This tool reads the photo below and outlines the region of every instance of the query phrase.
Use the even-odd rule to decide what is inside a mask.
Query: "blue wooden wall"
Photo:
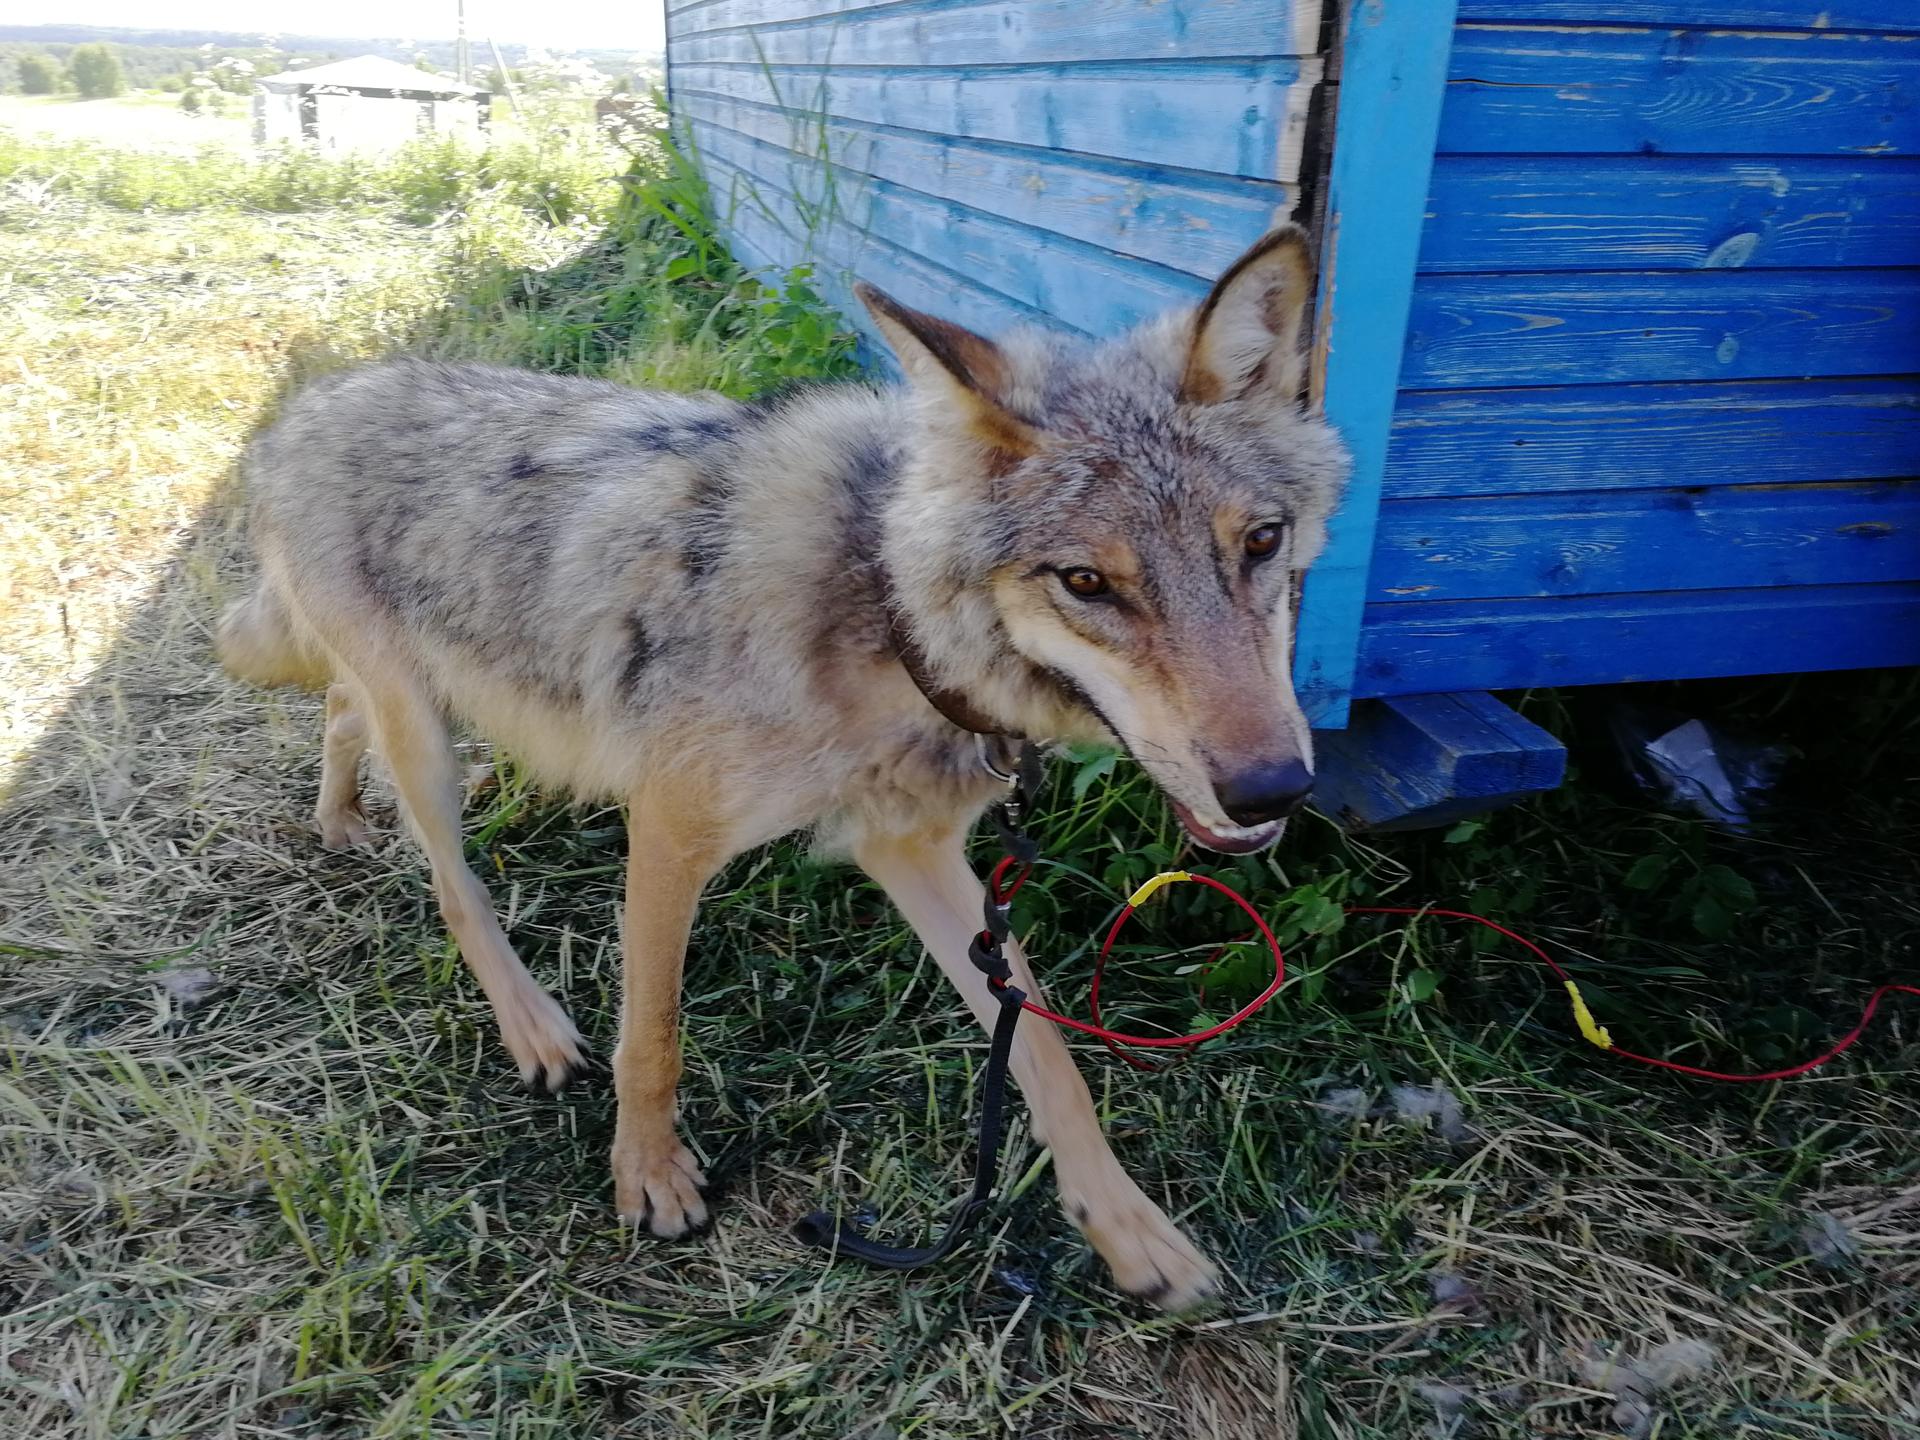
[[[1376,530],[1354,690],[1370,695],[1920,663],[1920,184],[1920,0],[1460,0]]]
[[[1335,25],[1317,0],[668,0],[670,96],[745,260],[780,268],[808,259],[836,301],[860,275],[919,305],[988,331],[1024,320],[1104,335],[1198,294],[1225,263],[1329,176],[1319,170],[1309,120],[1339,112],[1350,184],[1380,168],[1433,168],[1422,229],[1380,285],[1411,287],[1396,395],[1381,398],[1375,475],[1337,529],[1321,601],[1310,582],[1301,643],[1330,718],[1356,697],[1920,662],[1920,0],[1463,0],[1432,56],[1445,86],[1427,132],[1354,124],[1364,103],[1404,104],[1407,56],[1324,53]],[[1418,25],[1448,1],[1352,0],[1352,26]],[[1334,349],[1323,383],[1337,393],[1343,354]],[[1340,236],[1350,270],[1356,229]]]
[[[1321,76],[1319,0],[668,0],[670,98],[745,258],[782,267],[812,257],[831,295],[844,301],[849,277],[864,277],[911,303],[988,331],[1037,321],[1104,335],[1202,294],[1213,276],[1297,203],[1310,104]]]

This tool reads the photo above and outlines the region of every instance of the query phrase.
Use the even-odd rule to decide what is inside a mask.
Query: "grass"
[[[215,147],[238,149],[249,144],[251,125],[246,98],[235,97],[223,114],[188,115],[179,108],[179,95],[156,92],[137,92],[111,99],[85,100],[71,93],[44,96],[0,95],[0,127],[52,139],[89,141],[142,151]]]
[[[1232,1288],[1217,1311],[1175,1322],[1118,1298],[1053,1204],[1044,1156],[1015,1125],[1001,1209],[953,1262],[912,1278],[820,1264],[785,1228],[817,1203],[868,1204],[895,1235],[923,1233],[963,1189],[983,1040],[874,889],[783,844],[736,864],[703,909],[688,974],[686,1129],[720,1191],[712,1233],[667,1245],[623,1233],[609,1216],[610,1094],[603,1074],[550,1101],[520,1094],[389,805],[378,855],[326,856],[306,829],[318,750],[314,701],[235,686],[210,664],[207,627],[245,570],[230,469],[247,433],[301,377],[398,346],[746,393],[787,377],[847,370],[845,340],[797,287],[760,291],[718,249],[699,191],[665,161],[619,185],[605,156],[553,206],[535,176],[475,178],[444,190],[321,178],[283,209],[274,182],[205,157],[65,170],[42,142],[0,144],[0,267],[18,300],[0,314],[0,606],[6,793],[0,825],[0,1433],[25,1436],[1303,1436],[1920,1436],[1920,1038],[1911,1006],[1884,1017],[1857,1052],[1808,1082],[1749,1088],[1695,1086],[1612,1063],[1570,1038],[1565,1009],[1527,958],[1461,930],[1342,919],[1341,902],[1460,899],[1555,946],[1624,1043],[1722,1066],[1778,1064],[1851,1024],[1868,983],[1913,972],[1920,921],[1911,675],[1686,687],[1662,698],[1789,740],[1804,751],[1772,816],[1736,838],[1609,788],[1594,761],[1556,795],[1445,833],[1356,839],[1310,820],[1271,858],[1214,863],[1280,923],[1295,977],[1275,1007],[1194,1059],[1147,1078],[1086,1055],[1120,1156],[1223,1262]],[[523,954],[605,1055],[613,1042],[620,817],[541,795],[478,745],[470,833]],[[1061,766],[1040,829],[1049,860],[1021,913],[1059,1002],[1083,1010],[1090,935],[1121,889],[1182,856],[1173,826],[1144,787],[1092,754]],[[1196,977],[1227,912],[1188,886],[1158,900],[1116,962],[1122,1017],[1178,1025],[1259,980],[1243,957]],[[1586,696],[1531,696],[1529,710],[1591,757],[1604,713]]]

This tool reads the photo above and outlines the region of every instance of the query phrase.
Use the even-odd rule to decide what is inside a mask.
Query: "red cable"
[[[1189,873],[1187,877],[1228,897],[1251,918],[1274,957],[1275,974],[1268,986],[1232,1016],[1202,1031],[1179,1037],[1132,1036],[1107,1029],[1101,1022],[1099,998],[1104,969],[1120,931],[1137,909],[1129,902],[1116,917],[1096,958],[1089,999],[1092,1024],[1061,1015],[1026,999],[1021,1008],[1060,1025],[1098,1038],[1107,1048],[1136,1069],[1149,1070],[1156,1068],[1119,1047],[1178,1048],[1194,1046],[1239,1026],[1266,1005],[1284,985],[1285,963],[1281,947],[1264,918],[1237,891],[1207,876]],[[1732,1083],[1760,1083],[1800,1077],[1841,1055],[1861,1038],[1885,996],[1895,993],[1920,997],[1920,987],[1890,982],[1872,992],[1855,1027],[1826,1052],[1806,1062],[1780,1070],[1754,1073],[1719,1072],[1605,1045],[1608,1053],[1648,1066],[1694,1077]],[[1571,975],[1535,942],[1489,919],[1470,912],[1424,907],[1348,906],[1345,913],[1430,917],[1471,921],[1514,941],[1539,959],[1562,982],[1572,984]],[[1032,867],[1024,865],[1010,887],[1003,889],[1006,873],[1016,862],[1010,854],[997,864],[988,881],[995,904],[1008,904],[1029,876]]]

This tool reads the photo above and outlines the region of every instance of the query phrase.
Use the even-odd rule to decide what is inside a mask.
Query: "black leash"
[[[893,1247],[868,1238],[856,1221],[817,1209],[794,1223],[793,1234],[806,1245],[888,1269],[911,1270],[943,1260],[956,1249],[980,1214],[989,1207],[1004,1128],[1004,1113],[1010,1053],[1025,993],[1013,985],[1004,946],[1010,935],[1010,902],[998,901],[989,892],[984,907],[985,928],[974,936],[968,955],[982,975],[1000,1008],[994,1025],[982,1087],[980,1135],[972,1186],[938,1240],[927,1247]],[[1010,776],[1010,794],[993,810],[993,820],[1011,856],[1028,865],[1038,850],[1022,826],[1022,818],[1038,789],[1042,776],[1040,750],[1032,744],[1022,744]]]

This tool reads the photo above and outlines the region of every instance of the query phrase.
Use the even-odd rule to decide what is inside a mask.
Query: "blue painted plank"
[[[1461,0],[1461,20],[1684,25],[1756,29],[1853,30],[1920,33],[1920,8],[1911,0]]]
[[[1202,276],[1214,277],[1296,204],[1297,193],[1273,183],[1106,160],[1022,146],[999,145],[815,117],[803,120],[769,107],[688,94],[678,106],[683,116],[812,156],[826,155],[843,173],[844,187],[856,191],[864,174],[1101,247]]]
[[[1328,546],[1305,578],[1295,664],[1296,685],[1310,720],[1329,729],[1343,725],[1350,697],[1395,395],[1394,376],[1408,321],[1410,295],[1454,19],[1455,0],[1360,0],[1345,14],[1333,160],[1328,179],[1313,371],[1314,393],[1348,445],[1353,461],[1346,496],[1331,524]]]
[[[907,303],[989,335],[1020,325],[1040,325],[1069,330],[1064,324],[981,285],[975,278],[958,274],[839,219],[827,220],[808,232],[783,195],[744,176],[723,160],[703,155],[703,167],[710,178],[723,226],[730,238],[743,237],[761,253],[785,265],[813,263],[822,281],[830,285],[840,309],[865,334],[872,335],[863,308],[851,300],[851,280],[865,278]]]
[[[1396,413],[1383,493],[1392,498],[1610,489],[1808,480],[1867,480],[1920,474],[1920,377],[1885,379],[1581,386],[1561,389],[1402,392]]]
[[[1415,288],[1400,379],[1407,388],[1902,374],[1920,371],[1920,271],[1760,272],[1717,270],[1674,274],[1597,274],[1585,277],[1424,275]]]
[[[1112,335],[1176,307],[1197,303],[1207,288],[1206,280],[1042,232],[950,202],[934,199],[875,178],[837,187],[833,199],[841,219],[862,231],[970,277],[1003,295],[1089,334]],[[765,189],[781,193],[796,213],[809,214],[821,196],[819,168],[776,148],[695,123],[706,162],[723,162]]]
[[[1739,485],[1694,492],[1684,489],[1387,501],[1380,511],[1368,598],[1374,603],[1584,595],[1662,590],[1728,589],[1920,580],[1920,479],[1863,484]]]
[[[1229,61],[1137,65],[1002,66],[979,70],[826,69],[784,66],[685,64],[674,66],[675,92],[772,104],[804,116],[817,114],[967,138],[1037,146],[1284,182],[1297,178],[1307,93],[1299,61]]]
[[[1441,156],[1435,164],[1419,263],[1424,271],[1469,272],[1697,268],[1890,267],[1920,265],[1920,161],[1905,158],[1621,156]]]
[[[1409,829],[1441,824],[1551,789],[1565,777],[1566,751],[1557,739],[1489,695],[1471,692],[1369,700],[1356,703],[1347,731],[1318,735],[1314,806],[1349,829]]]
[[[675,64],[747,59],[779,63],[859,65],[993,65],[1015,63],[1312,55],[1318,50],[1318,4],[1275,0],[1242,0],[1238,3],[1170,4],[1163,0],[976,0],[960,5],[947,0],[911,0],[847,10],[810,0],[718,0],[713,4],[679,14],[668,56]]]
[[[1913,154],[1920,150],[1920,45],[1908,39],[1825,32],[1795,34],[1684,30],[1621,30],[1462,25],[1456,38],[1438,146],[1450,153],[1576,153]]]
[[[1449,687],[1491,690],[1862,668],[1920,663],[1920,585],[1904,584],[1670,593],[1573,599],[1408,603],[1369,607],[1355,690],[1360,695],[1414,694]]]

